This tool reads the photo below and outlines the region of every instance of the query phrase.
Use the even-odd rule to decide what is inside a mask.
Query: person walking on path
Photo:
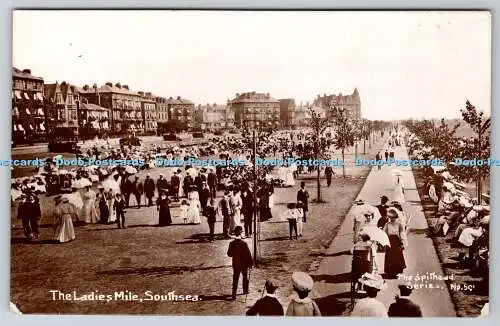
[[[39,235],[38,230],[38,221],[41,216],[41,211],[39,202],[37,200],[36,195],[32,193],[28,193],[26,197],[26,201],[20,203],[18,212],[18,216],[22,221],[25,236],[31,240],[37,240]]]
[[[300,185],[300,188],[297,193],[297,202],[301,202],[303,205],[303,215],[302,219],[305,224],[307,221],[308,204],[309,194],[306,188],[305,187],[305,183],[303,180]]]
[[[243,280],[243,294],[248,294],[249,286],[249,280],[248,271],[252,268],[253,264],[252,256],[250,250],[247,243],[241,239],[241,234],[243,231],[242,227],[239,225],[235,227],[234,234],[236,235],[234,240],[230,242],[228,250],[227,255],[232,258],[233,277],[232,280],[232,300],[236,300],[237,291],[240,275],[241,273]]]
[[[180,182],[180,178],[177,171],[174,171],[173,175],[171,176],[171,180],[170,184],[171,188],[171,195],[173,196],[174,200],[175,201],[179,201],[179,194]]]
[[[145,195],[147,199],[147,203],[148,207],[152,206],[153,204],[153,199],[155,191],[155,184],[153,180],[153,179],[150,178],[150,174],[147,174],[146,178],[144,182],[144,189]]]
[[[377,165],[377,170],[381,170],[382,165],[381,163],[382,157],[380,153],[381,152],[377,152],[375,159],[376,159]]]
[[[325,169],[325,174],[327,182],[327,187],[330,187],[332,179],[334,172],[332,167],[328,165]]]
[[[224,194],[223,198],[221,198],[218,204],[218,211],[222,217],[223,221],[223,233],[224,237],[229,237],[230,217],[229,193],[227,190]]]
[[[141,208],[141,198],[144,191],[144,188],[142,182],[140,181],[138,176],[135,176],[135,179],[132,184],[132,188],[136,203],[137,208]]]
[[[243,215],[245,236],[248,237],[252,235],[252,226],[254,207],[253,198],[253,194],[249,187],[247,186],[243,191],[241,197],[242,203],[242,207],[241,212]]]
[[[211,198],[208,203],[205,209],[205,214],[209,228],[209,241],[212,242],[214,241],[214,233],[216,220],[216,216],[215,199]]]
[[[169,204],[170,202],[165,191],[162,191],[157,201],[157,210],[159,214],[159,226],[169,226],[172,222]]]
[[[388,211],[389,222],[385,225],[383,229],[388,236],[391,245],[386,248],[384,270],[386,278],[395,278],[399,274],[403,272],[406,267],[405,259],[403,252],[407,244],[406,230],[399,220],[399,213],[395,208],[390,208]]]
[[[287,309],[286,316],[299,316],[304,317],[317,316],[321,316],[321,313],[317,305],[309,296],[309,294],[313,287],[314,283],[313,279],[307,273],[301,272],[294,272],[292,275],[292,280],[293,288],[297,295],[297,297],[293,298]]]
[[[375,207],[379,210],[380,216],[381,216],[377,223],[377,227],[381,228],[382,229],[388,221],[387,215],[387,211],[389,207],[387,204],[389,200],[388,196],[382,195],[380,201],[381,199],[381,203]]]
[[[284,312],[283,307],[276,297],[274,292],[278,289],[277,281],[273,279],[268,279],[265,284],[265,288],[266,292],[265,296],[257,301],[246,313],[247,316],[256,316],[254,315],[263,316],[283,316]]]
[[[390,317],[423,317],[423,315],[420,306],[411,301],[409,298],[412,292],[412,288],[408,287],[408,285],[404,284],[400,284],[398,287],[400,291],[400,295],[395,298],[396,301],[389,306],[388,315]]]
[[[294,203],[291,203],[287,204],[287,209],[284,213],[284,218],[288,221],[289,227],[289,234],[290,240],[292,240],[292,236],[294,230],[296,239],[298,239],[297,220],[301,218],[301,216],[298,216],[298,212],[296,208],[296,204]]]
[[[125,223],[125,210],[126,204],[121,194],[116,194],[115,199],[113,205],[113,209],[115,210],[116,214],[116,221],[118,225],[118,228],[126,228]]]
[[[63,197],[61,198],[56,198],[57,207],[55,213],[56,219],[56,223],[54,226],[54,234],[53,239],[61,243],[71,241],[75,239],[75,234],[72,219],[77,217],[76,209],[74,205],[70,203],[68,198]],[[57,202],[60,200],[60,203]]]
[[[207,183],[209,187],[211,196],[213,198],[217,197],[216,196],[216,189],[218,182],[217,176],[213,169],[210,169],[210,171],[208,174],[207,179]]]

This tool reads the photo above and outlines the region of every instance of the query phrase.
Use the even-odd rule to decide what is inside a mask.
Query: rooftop
[[[27,79],[31,79],[36,80],[43,81],[43,79],[42,77],[38,77],[31,75],[31,70],[29,69],[20,70],[14,67],[12,67],[12,76],[14,77]]]

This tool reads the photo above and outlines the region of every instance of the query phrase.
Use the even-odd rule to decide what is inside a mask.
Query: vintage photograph
[[[11,171],[11,310],[19,314],[263,316],[428,317],[481,317],[489,314],[489,263],[490,171],[500,164],[500,159],[490,156],[491,92],[491,14],[487,11],[358,11],[48,10],[13,10],[11,158],[4,157],[0,163]]]

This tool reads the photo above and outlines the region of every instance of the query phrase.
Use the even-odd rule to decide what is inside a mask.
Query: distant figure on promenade
[[[377,152],[375,159],[376,159],[377,165],[377,169],[380,170],[381,170],[382,164],[380,164],[381,159],[382,161],[382,157],[380,153],[381,152]]]
[[[216,214],[215,199],[211,198],[208,203],[205,209],[205,215],[207,219],[207,223],[209,227],[209,241],[212,242],[214,241],[214,234],[216,219]]]
[[[157,210],[159,214],[159,226],[167,226],[171,224],[172,222],[169,204],[170,202],[165,191],[162,191],[157,201]]]
[[[150,174],[147,174],[146,178],[144,182],[144,192],[147,199],[147,205],[148,207],[153,205],[153,199],[155,191],[155,185],[154,181],[150,178]]]
[[[246,316],[253,316],[257,315],[262,316],[283,316],[284,312],[283,307],[276,297],[274,292],[278,289],[277,281],[272,279],[267,279],[265,285],[266,293],[264,297],[260,299],[247,311]]]
[[[115,212],[116,216],[116,221],[118,225],[118,228],[126,228],[125,223],[125,210],[126,204],[121,194],[115,194],[115,199],[113,204],[113,208]]]
[[[389,222],[385,225],[383,229],[388,236],[391,245],[386,248],[384,270],[386,278],[395,278],[399,274],[403,272],[406,267],[403,251],[407,246],[406,230],[399,220],[399,211],[391,207],[388,211]]]
[[[334,172],[332,167],[328,165],[325,169],[325,174],[327,182],[327,187],[330,187],[332,179]]]
[[[19,205],[18,212],[18,219],[22,220],[23,227],[25,236],[30,240],[37,240],[39,235],[38,230],[38,221],[41,216],[41,212],[40,205],[34,193],[29,193],[26,195],[26,199],[22,199]]]
[[[222,229],[224,237],[229,237],[230,217],[229,191],[225,191],[224,196],[219,200],[217,209],[218,213],[222,216],[223,222],[223,227]]]
[[[302,219],[305,224],[307,221],[308,204],[309,194],[306,188],[305,187],[305,183],[303,180],[300,185],[300,188],[297,193],[297,202],[301,202],[303,205],[303,215]]]
[[[230,242],[228,250],[227,255],[232,258],[233,277],[232,282],[232,300],[236,300],[236,296],[240,275],[241,273],[243,280],[243,294],[248,294],[249,286],[249,278],[248,271],[252,268],[253,264],[252,256],[249,248],[247,243],[241,239],[241,235],[244,229],[239,225],[235,227],[234,234],[236,235],[234,240]]]

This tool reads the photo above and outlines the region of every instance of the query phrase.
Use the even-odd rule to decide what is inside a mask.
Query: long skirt
[[[159,215],[159,225],[162,226],[167,226],[171,224],[172,222],[171,216],[169,208],[160,208]]]
[[[71,215],[63,215],[60,222],[57,226],[54,234],[54,238],[53,239],[58,241],[62,243],[70,241],[75,239],[74,227],[73,226],[72,219]]]
[[[403,272],[406,267],[405,259],[403,253],[403,249],[401,240],[399,236],[395,235],[389,235],[390,247],[386,248],[384,271],[387,276],[395,276]]]
[[[107,201],[108,205],[109,216],[108,219],[108,223],[112,223],[116,222],[117,218],[116,216],[116,212],[114,208],[114,199],[112,199]]]

